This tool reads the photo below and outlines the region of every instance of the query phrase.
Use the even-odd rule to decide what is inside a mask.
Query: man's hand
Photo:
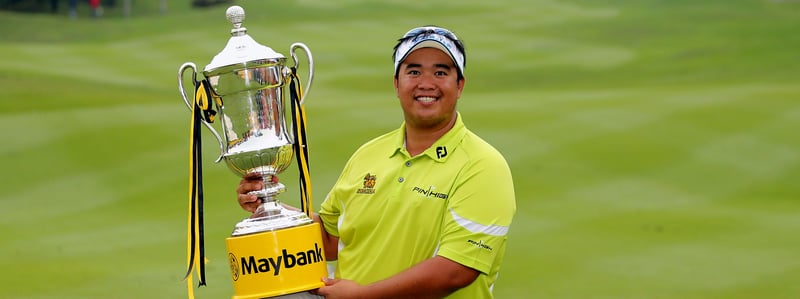
[[[262,175],[256,172],[252,172],[245,175],[240,182],[237,188],[237,196],[238,202],[243,209],[252,213],[257,209],[261,202],[257,196],[249,194],[247,193],[249,192],[262,189],[263,187]],[[274,175],[272,179],[278,179]]]
[[[327,299],[337,299],[341,298],[350,299],[355,299],[364,298],[364,286],[360,285],[354,281],[342,279],[335,279],[323,278],[324,286],[318,289],[315,293],[318,295],[323,296]]]

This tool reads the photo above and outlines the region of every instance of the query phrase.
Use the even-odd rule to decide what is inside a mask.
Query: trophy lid
[[[286,57],[281,54],[276,52],[269,47],[262,45],[257,42],[247,34],[247,29],[241,25],[245,17],[244,9],[239,6],[232,6],[227,9],[226,14],[227,19],[232,23],[234,28],[231,31],[231,37],[223,50],[215,56],[209,64],[205,67],[204,71],[209,72],[222,67],[233,65],[243,64],[250,61],[268,59],[282,59]]]

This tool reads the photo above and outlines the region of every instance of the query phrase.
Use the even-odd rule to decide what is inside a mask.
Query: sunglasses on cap
[[[459,40],[454,33],[446,29],[438,27],[432,26],[424,26],[422,27],[418,27],[410,30],[404,34],[403,39],[415,37],[419,35],[427,34],[436,34],[444,36],[454,41],[458,41]]]

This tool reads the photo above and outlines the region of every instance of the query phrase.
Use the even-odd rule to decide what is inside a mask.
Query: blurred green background
[[[392,88],[391,51],[396,39],[412,26],[435,24],[453,29],[467,45],[467,86],[458,106],[468,126],[504,153],[514,174],[518,206],[505,261],[495,288],[496,298],[800,298],[800,76],[800,2],[788,0],[626,1],[555,0],[501,1],[373,1],[235,1],[247,10],[245,25],[254,39],[287,56],[290,43],[304,41],[314,53],[316,77],[306,105],[315,207],[319,205],[352,151],[367,139],[400,126],[402,116]],[[119,0],[94,19],[82,0],[77,19],[69,18],[64,1],[55,14],[0,11],[0,164],[4,167],[0,190],[0,298],[186,298],[184,281],[188,182],[189,114],[178,93],[177,68],[188,60],[203,68],[227,43],[230,26],[223,16],[227,5],[192,8],[189,1],[169,1],[164,12],[158,0],[134,0],[127,18]],[[208,286],[195,292],[196,298],[228,298],[233,294],[223,242],[235,223],[248,216],[235,202],[236,178],[224,165],[211,163],[219,151],[210,134],[204,130]],[[291,204],[298,195],[291,167],[283,177],[288,190],[281,198]]]

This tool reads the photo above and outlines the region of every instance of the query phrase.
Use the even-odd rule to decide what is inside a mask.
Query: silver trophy
[[[241,26],[245,16],[243,8],[232,5],[226,12],[226,17],[234,25],[228,43],[205,67],[202,73],[219,101],[215,103],[220,114],[217,120],[221,122],[222,136],[207,120],[203,123],[212,133],[219,143],[220,155],[215,162],[224,160],[229,168],[240,177],[252,172],[261,173],[264,183],[264,189],[252,192],[262,199],[262,203],[251,217],[237,224],[233,232],[233,236],[273,230],[306,224],[312,221],[304,212],[284,209],[275,196],[285,191],[285,186],[272,178],[287,168],[293,160],[293,150],[294,136],[285,121],[286,111],[285,90],[293,71],[298,65],[296,50],[301,48],[307,56],[308,72],[305,88],[300,99],[301,104],[307,95],[313,79],[313,61],[311,53],[307,46],[296,42],[289,47],[294,66],[286,66],[286,57],[257,42],[247,34],[247,29]],[[178,69],[179,88],[186,105],[192,109],[193,104],[184,87],[184,72],[192,70],[192,79],[197,82],[197,66],[189,61]]]

